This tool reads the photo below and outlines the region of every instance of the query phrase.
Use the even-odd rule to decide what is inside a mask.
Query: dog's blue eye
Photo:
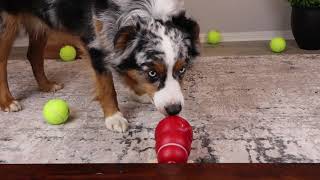
[[[157,76],[157,72],[153,71],[149,71],[148,75],[152,78],[158,77]]]
[[[183,69],[180,69],[179,73],[182,74],[184,74],[186,72],[186,68],[181,68]]]
[[[151,82],[155,82],[159,80],[159,76],[157,72],[155,71],[149,71],[148,74],[149,78]]]

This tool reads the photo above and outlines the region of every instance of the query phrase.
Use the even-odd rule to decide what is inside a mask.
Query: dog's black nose
[[[177,115],[181,112],[182,108],[181,104],[172,104],[174,105],[170,105],[166,107],[165,108],[165,109],[168,115],[174,116],[172,115]]]

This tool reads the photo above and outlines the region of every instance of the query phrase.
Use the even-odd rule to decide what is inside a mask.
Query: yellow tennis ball
[[[270,42],[270,47],[272,51],[276,53],[280,53],[284,51],[286,48],[286,40],[284,38],[280,37],[275,37],[277,38],[273,38]]]
[[[68,62],[70,61],[74,61],[77,55],[77,51],[76,50],[73,46],[68,45],[64,46],[64,47],[60,49],[60,58],[64,61]]]
[[[59,125],[65,123],[69,117],[69,107],[66,101],[58,99],[53,99],[55,100],[51,100],[46,103],[43,109],[43,115],[45,119],[47,122],[48,123],[52,125]]]
[[[217,44],[221,42],[222,38],[221,33],[217,31],[213,30],[209,32],[207,36],[207,42],[210,44]]]

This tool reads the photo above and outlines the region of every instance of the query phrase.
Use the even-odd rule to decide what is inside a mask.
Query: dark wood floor
[[[250,179],[255,180],[274,179],[278,180],[285,179],[291,180],[302,179],[320,179],[320,166],[316,164],[311,165],[281,164],[218,164],[210,164],[168,165],[142,164],[102,165],[104,164],[93,164],[91,165],[32,165],[27,166],[19,165],[6,165],[0,166],[0,179],[3,180],[9,179],[34,180],[42,180],[46,179],[55,180],[73,180],[120,179],[145,179],[152,180],[159,179],[163,180],[168,179],[172,179],[181,180],[179,179],[193,180],[198,179],[207,180],[238,179]]]

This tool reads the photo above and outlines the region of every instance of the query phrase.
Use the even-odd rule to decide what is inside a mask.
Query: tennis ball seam
[[[49,110],[52,112],[50,113],[53,113],[58,116],[62,121],[63,119],[63,122],[57,124],[61,124],[65,122],[70,113],[69,109],[68,108],[68,113],[66,118],[63,117],[62,114],[59,113],[54,109]],[[52,123],[55,125],[56,125],[56,123]],[[50,120],[47,121],[52,122]]]
[[[62,116],[63,115],[55,111],[53,112],[56,113],[64,122],[65,120],[66,119]]]
[[[54,110],[52,110],[52,114],[53,113],[58,116],[61,120],[62,120],[64,121],[58,124],[60,124],[64,122],[65,120],[65,119],[61,114]]]

